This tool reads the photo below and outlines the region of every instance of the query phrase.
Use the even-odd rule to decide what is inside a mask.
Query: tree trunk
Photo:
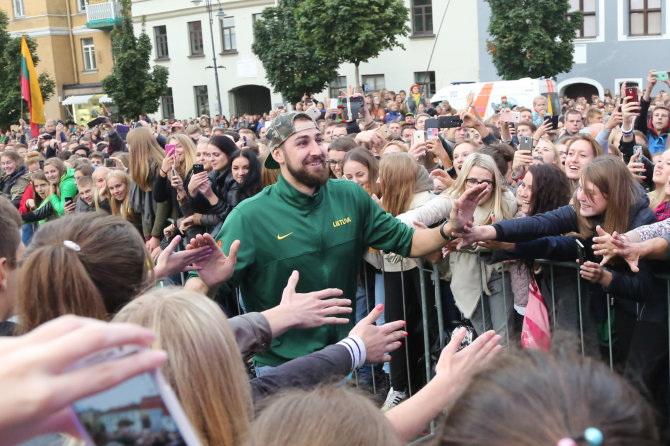
[[[359,65],[359,61],[354,63],[355,67],[355,84],[356,90],[354,91],[358,91],[360,87],[361,83],[360,85]]]

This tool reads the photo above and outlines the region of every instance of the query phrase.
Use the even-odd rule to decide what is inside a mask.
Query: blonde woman
[[[660,154],[660,160],[654,165],[652,178],[655,188],[653,191],[648,193],[651,209],[654,210],[660,222],[661,221],[667,219],[670,215],[670,207],[668,203],[670,199],[666,192],[666,185],[670,176],[670,150],[666,150]]]
[[[463,252],[452,252],[449,256],[449,265],[452,276],[450,286],[458,308],[472,322],[478,333],[492,328],[506,340],[513,313],[513,297],[503,299],[502,263],[487,265],[480,261],[475,253]],[[406,212],[396,217],[408,225],[418,222],[430,226],[448,217],[454,202],[467,190],[483,183],[487,185],[488,194],[481,200],[474,213],[474,225],[488,224],[512,218],[517,210],[516,199],[506,186],[492,156],[476,152],[468,156],[454,184],[435,199],[418,208]],[[505,289],[511,290],[510,283],[505,283]],[[505,280],[509,282],[509,275],[505,275]]]
[[[184,134],[175,134],[167,138],[166,153],[155,181],[152,190],[154,200],[158,203],[170,202],[171,207],[175,212],[176,217],[180,218],[193,214],[188,205],[185,210],[182,206],[188,203],[187,192],[185,186],[190,178],[192,168],[197,159],[197,149],[195,144],[191,138]],[[170,149],[169,146],[175,146]]]
[[[142,224],[140,220],[140,215],[136,214],[131,205],[130,200],[131,180],[128,174],[120,170],[111,170],[106,177],[106,190],[109,197],[108,201],[111,214],[120,217],[134,225],[141,234]]]
[[[130,191],[130,202],[134,212],[140,216],[147,249],[154,256],[160,248],[160,240],[163,235],[163,230],[166,225],[166,221],[170,213],[170,202],[157,203],[153,197],[152,188],[165,155],[163,150],[154,137],[149,129],[144,127],[131,130],[127,135],[126,142],[130,155],[130,164],[129,173],[132,180]]]
[[[258,313],[255,321],[247,317],[228,319],[218,305],[211,299],[199,293],[181,288],[160,288],[132,300],[114,318],[114,322],[131,322],[151,329],[157,334],[153,347],[167,351],[168,360],[161,369],[177,396],[204,446],[244,445],[253,415],[253,403],[282,388],[313,385],[329,378],[340,379],[351,371],[353,358],[349,350],[352,337],[307,356],[296,359],[274,369],[262,377],[249,381],[242,358],[246,359],[258,349],[269,344],[268,336],[280,334],[268,319],[265,324],[258,324]],[[403,331],[396,331],[390,336],[380,334],[387,329],[403,327],[400,321],[381,327],[373,327],[374,319],[382,313],[375,309],[375,313],[354,327],[349,334],[361,337],[367,356],[361,359],[376,362],[386,358],[385,348],[395,349],[398,345],[388,345],[388,340],[401,338]],[[237,347],[236,337],[242,341],[251,337],[249,345],[253,349]],[[373,345],[370,329],[380,336],[381,345]],[[263,340],[256,340],[258,335],[265,336]],[[291,277],[297,282],[297,274]]]
[[[382,410],[388,410],[407,398],[409,394],[417,392],[425,383],[425,372],[420,361],[420,355],[422,351],[423,330],[421,309],[420,298],[421,280],[424,280],[427,290],[432,289],[429,278],[420,272],[418,260],[410,258],[405,258],[393,253],[383,252],[383,276],[385,295],[385,320],[406,319],[409,334],[407,341],[407,346],[403,346],[391,355],[390,368],[390,389]],[[432,194],[433,183],[425,169],[417,164],[408,153],[391,153],[382,158],[379,169],[379,185],[382,196],[382,203],[385,210],[395,216],[424,205],[436,196]],[[404,362],[409,356],[409,368]],[[431,294],[429,302],[435,298]]]

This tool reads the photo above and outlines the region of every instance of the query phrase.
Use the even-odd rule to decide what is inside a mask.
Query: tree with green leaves
[[[487,50],[491,55],[498,74],[505,79],[517,79],[525,77],[537,78],[543,76],[548,78],[571,70],[573,63],[573,41],[576,32],[582,25],[584,15],[580,12],[569,12],[570,5],[568,0],[485,0],[490,4],[491,14],[488,31],[491,37],[487,44]]]
[[[328,83],[336,78],[339,65],[338,59],[331,54],[324,54],[316,53],[311,46],[300,40],[295,25],[295,11],[300,0],[280,0],[277,6],[265,8],[262,14],[262,19],[254,22],[254,42],[251,49],[260,59],[265,69],[268,82],[289,101],[293,103],[300,101],[304,93],[321,92]]]
[[[319,54],[337,58],[341,62],[353,63],[355,67],[356,86],[360,86],[359,64],[377,56],[383,51],[398,47],[405,49],[398,39],[408,35],[410,30],[407,25],[409,10],[404,5],[404,0],[302,0],[296,11],[295,19],[300,38]]]
[[[112,51],[115,63],[111,74],[103,80],[103,91],[112,98],[121,115],[127,118],[136,119],[140,114],[152,113],[158,110],[160,98],[167,89],[168,69],[161,66],[155,66],[151,69],[149,61],[151,56],[152,48],[151,41],[144,28],[144,22],[139,37],[135,37],[130,12],[130,0],[121,0],[123,16],[122,24],[112,32]]]
[[[0,126],[4,127],[17,123],[20,118],[29,121],[28,107],[23,101],[21,93],[20,74],[21,68],[20,64],[21,58],[21,38],[11,38],[7,30],[8,18],[5,12],[0,9]],[[44,103],[52,96],[55,90],[55,83],[45,72],[37,76]],[[25,36],[35,67],[40,62],[36,52],[37,44],[32,38]],[[23,107],[23,115],[20,114]]]

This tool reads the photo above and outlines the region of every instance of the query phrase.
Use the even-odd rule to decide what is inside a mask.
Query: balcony
[[[116,25],[121,25],[122,20],[121,4],[114,0],[110,0],[102,2],[93,0],[90,0],[86,6],[86,12],[87,18],[86,27],[93,29],[110,30]]]

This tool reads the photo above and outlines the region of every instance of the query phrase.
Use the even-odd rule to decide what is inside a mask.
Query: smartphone
[[[642,146],[638,145],[634,145],[633,148],[634,154],[638,154],[638,156],[642,154]]]
[[[124,133],[128,133],[129,131],[129,127],[125,125],[118,124],[116,127],[117,132]]]
[[[204,171],[204,165],[199,163],[194,163],[192,169],[192,174],[194,175],[200,173]]]
[[[531,151],[532,149],[533,144],[533,140],[532,136],[522,136],[519,138],[520,142],[519,149],[522,150],[526,150]]]
[[[557,130],[558,128],[558,122],[559,116],[555,115],[546,115],[545,114],[544,119],[545,122],[550,121],[552,125],[552,130]]]
[[[656,71],[654,74],[654,76],[657,80],[664,81],[669,80],[669,76],[668,71]]]
[[[108,158],[104,160],[104,167],[111,168],[115,167],[115,163],[114,160]]]
[[[72,421],[87,445],[106,445],[115,443],[119,437],[131,440],[132,444],[148,444],[160,446],[177,445],[197,446],[201,445],[176,396],[158,369],[133,377],[110,389],[80,400],[71,405]],[[135,346],[125,346],[99,352],[80,360],[71,369],[88,367],[137,354],[141,349]]]
[[[343,103],[344,106],[343,111],[344,118],[346,121],[350,121],[358,119],[360,117],[360,113],[364,106],[364,98],[361,96],[354,97],[348,97]]]
[[[500,116],[500,120],[503,122],[510,122],[517,123],[521,121],[520,112],[513,111],[509,109],[505,109],[501,111]]]
[[[316,106],[312,105],[304,112],[315,121],[321,118],[321,112]]]
[[[575,239],[577,250],[578,260],[580,265],[583,265],[586,259],[585,258],[585,250],[584,246],[580,240],[579,239]]]
[[[171,168],[173,176],[174,177],[178,176],[178,174],[174,165],[175,164],[171,165]]]
[[[73,201],[73,197],[65,197],[64,200],[64,202],[66,206],[72,203]]]
[[[636,87],[626,87],[625,92],[625,97],[630,97],[632,102],[637,102],[638,100],[638,88]]]
[[[174,155],[175,151],[175,145],[173,144],[166,144],[165,147],[165,153],[167,157]]]
[[[426,119],[425,124],[425,126],[424,124],[426,130],[434,128],[439,129],[439,120],[436,118],[428,118],[430,119]]]
[[[429,141],[438,137],[439,128],[430,128],[428,129],[426,129],[427,139]]]
[[[414,137],[414,143],[425,143],[426,139],[425,132],[422,130],[415,130],[413,135]]]
[[[50,140],[52,139],[52,135],[48,134],[49,133],[45,133],[41,135],[42,139],[46,141],[46,140]]]
[[[439,128],[457,128],[462,126],[463,122],[459,116],[439,116]]]
[[[339,105],[339,100],[336,98],[332,99],[330,99],[330,104],[329,109],[337,109]]]
[[[395,136],[392,131],[389,130],[388,127],[384,126],[378,129],[377,132],[383,139],[388,140],[392,139]]]
[[[106,121],[104,118],[99,116],[93,120],[88,122],[87,125],[90,128],[92,128],[98,125],[105,123]]]

